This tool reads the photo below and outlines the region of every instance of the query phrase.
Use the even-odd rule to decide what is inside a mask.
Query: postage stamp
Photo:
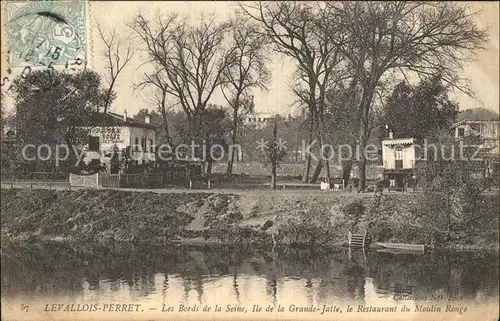
[[[29,66],[40,66],[63,65],[75,60],[84,61],[86,57],[87,36],[86,31],[86,7],[84,1],[37,1],[35,2],[6,2],[6,11],[7,60],[10,68]]]

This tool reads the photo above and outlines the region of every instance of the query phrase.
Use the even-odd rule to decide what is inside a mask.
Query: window
[[[146,138],[141,138],[141,144],[142,150],[143,152],[147,152],[146,143]]]
[[[150,141],[150,152],[153,153],[154,153],[153,139],[148,140]]]
[[[135,142],[134,145],[135,143],[135,148],[134,149],[137,153],[138,149],[139,142],[138,137],[135,138]]]
[[[99,146],[100,148],[99,141],[99,137],[97,136],[89,136],[89,151],[99,151]]]
[[[395,168],[398,169],[402,169],[403,167],[403,151],[401,147],[399,145],[395,150]]]
[[[464,137],[465,135],[465,129],[463,128],[458,128],[458,137]]]
[[[401,148],[399,147],[400,148],[396,148],[395,153],[395,159],[398,160],[402,160],[403,158],[403,152]]]

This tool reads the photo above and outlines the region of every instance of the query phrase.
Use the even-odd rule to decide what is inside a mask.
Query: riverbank
[[[50,240],[81,244],[93,244],[103,246],[118,244],[142,245],[147,244],[163,245],[175,243],[183,243],[195,245],[216,244],[235,244],[252,247],[311,246],[328,248],[346,245],[348,231],[357,232],[367,230],[368,242],[394,242],[423,244],[452,249],[476,250],[481,249],[498,250],[498,222],[493,222],[479,230],[471,230],[447,240],[440,239],[421,222],[414,210],[419,200],[416,194],[387,194],[376,196],[369,194],[336,195],[332,193],[314,194],[292,194],[273,192],[256,194],[188,193],[170,193],[138,192],[111,190],[47,190],[1,189],[2,246],[7,242],[34,242]],[[487,195],[482,210],[498,220],[498,196]]]

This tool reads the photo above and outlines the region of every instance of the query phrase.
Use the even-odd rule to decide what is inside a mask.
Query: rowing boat
[[[415,244],[393,243],[388,243],[376,242],[369,247],[382,250],[398,251],[408,252],[406,251],[415,252],[420,252],[424,251],[425,247],[424,245],[419,244]]]

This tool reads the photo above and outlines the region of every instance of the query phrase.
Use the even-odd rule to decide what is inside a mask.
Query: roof
[[[156,129],[157,127],[156,125],[128,117],[124,121],[124,116],[116,113],[111,112],[107,112],[105,115],[101,114],[99,115],[97,123],[98,126],[118,126],[137,127],[149,129]]]
[[[382,141],[382,145],[410,145],[415,143],[414,138],[394,138],[392,139],[386,139]]]
[[[500,120],[477,120],[465,119],[451,125],[450,128],[455,128],[455,127],[469,123],[500,123]]]

